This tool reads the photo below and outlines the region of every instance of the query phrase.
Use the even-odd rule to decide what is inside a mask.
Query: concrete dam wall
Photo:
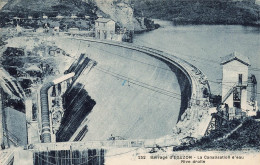
[[[191,97],[192,87],[191,81],[189,76],[188,78],[187,75],[179,68],[174,65],[169,63],[170,62],[165,61],[165,62],[171,69],[176,75],[177,78],[179,83],[181,94],[181,102],[180,111],[178,117],[178,121],[180,120],[181,116],[185,111],[187,108]]]
[[[94,42],[111,45],[126,48],[133,50],[136,50],[140,52],[145,53],[150,56],[162,61],[163,62],[168,65],[171,70],[176,74],[180,86],[181,92],[181,106],[179,115],[178,119],[180,119],[180,117],[184,112],[187,108],[190,102],[194,102],[199,105],[202,102],[198,103],[198,101],[205,101],[206,100],[201,98],[207,98],[210,93],[210,88],[206,77],[199,69],[185,61],[174,56],[173,55],[170,59],[168,56],[170,55],[161,51],[147,47],[128,44],[126,43],[121,43],[96,40],[86,39],[86,41]],[[205,94],[201,89],[206,89],[207,93],[205,97]],[[198,77],[194,76],[192,72],[195,72],[195,75],[198,75]],[[192,99],[192,96],[196,96],[194,97]],[[187,68],[187,66],[189,67],[191,68]]]
[[[190,114],[199,112],[201,109],[200,107],[208,104],[208,98],[203,94],[205,89],[210,92],[208,85],[206,76],[198,69],[185,61],[174,56],[151,48],[124,43],[120,43],[90,39],[72,38],[66,37],[59,41],[56,40],[56,44],[65,48],[70,46],[71,52],[76,49],[79,52],[84,52],[89,53],[89,58],[98,62],[96,68],[86,75],[81,77],[79,81],[87,86],[85,88],[89,94],[97,103],[70,140],[75,139],[76,135],[87,125],[87,132],[86,137],[81,140],[107,140],[112,134],[117,135],[127,139],[137,139],[158,138],[166,135],[170,135],[177,122],[189,125],[185,118]],[[135,91],[132,87],[136,88],[136,83],[129,78],[138,76],[141,81],[141,78],[155,85],[150,88],[162,87],[159,89],[167,89],[169,93],[170,88],[178,86],[180,93],[173,96],[179,96],[174,100],[165,99],[169,101],[164,103],[164,99],[161,95],[148,93],[141,88]],[[145,96],[142,94],[148,94],[150,97],[141,98],[136,96]],[[148,101],[145,105],[147,98],[157,98],[152,101]],[[208,115],[207,110],[203,110],[203,117]],[[161,61],[160,66],[152,61]],[[158,133],[157,128],[166,132]],[[175,73],[175,78],[168,73]],[[152,130],[146,132],[142,130],[149,130],[148,125]],[[146,63],[146,69],[141,63]],[[160,71],[153,72],[149,73],[155,69]],[[156,77],[150,79],[155,73]],[[168,84],[163,87],[166,80]],[[151,117],[150,122],[146,117]],[[172,118],[177,118],[173,123]],[[170,84],[175,81],[178,84]],[[75,44],[75,48],[71,48]],[[110,92],[110,96],[106,94]],[[131,60],[124,60],[126,58]],[[177,106],[179,107],[175,112]],[[114,52],[117,52],[116,56]]]
[[[119,136],[126,139],[157,138],[172,133],[172,127],[176,124],[178,117],[179,109],[181,102],[181,96],[180,89],[177,78],[168,65],[163,62],[144,53],[126,48],[118,47],[101,43],[93,43],[86,41],[73,40],[66,38],[55,42],[59,47],[63,46],[65,50],[69,52],[77,58],[78,55],[72,52],[85,53],[90,58],[98,63],[89,73],[84,73],[79,77],[78,82],[85,85],[84,89],[88,92],[89,96],[96,101],[96,104],[70,140],[74,140],[79,132],[87,125],[88,131],[85,137],[82,141],[93,140],[106,140],[111,137],[111,133],[114,136]]]
[[[56,138],[57,142],[62,142],[69,141],[70,139],[76,131],[79,126],[80,126],[82,122],[88,115],[92,110],[96,103],[95,101],[91,99],[87,92],[82,84],[77,84],[71,91],[64,96],[64,104],[65,114],[62,121],[61,126],[59,130],[56,135]],[[182,114],[184,113],[188,106],[189,101],[191,97],[191,80],[187,76],[181,69],[174,65],[166,61],[163,60],[161,61],[168,65],[171,71],[174,72],[177,78],[179,85],[180,85],[181,99],[180,111],[178,115],[178,120],[180,120]],[[88,126],[87,125],[81,129],[77,136],[70,140],[78,141],[78,140],[83,138],[85,134],[87,134],[88,130]],[[158,60],[160,60],[159,57]]]

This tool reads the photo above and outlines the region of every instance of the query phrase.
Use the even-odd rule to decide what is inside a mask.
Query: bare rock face
[[[7,0],[1,0],[0,3],[0,11],[4,5],[9,1]]]
[[[94,0],[94,1],[99,9],[101,11],[107,15],[109,15],[111,19],[112,19],[117,22],[123,27],[125,27],[130,30],[140,31],[146,29],[146,27],[139,22],[133,15],[133,8],[132,8],[130,3],[129,0]]]

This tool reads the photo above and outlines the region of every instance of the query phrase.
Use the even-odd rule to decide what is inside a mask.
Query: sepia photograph
[[[257,82],[260,82],[260,0],[0,0],[0,165],[183,165],[225,165],[229,164],[244,165],[260,165],[260,88]]]

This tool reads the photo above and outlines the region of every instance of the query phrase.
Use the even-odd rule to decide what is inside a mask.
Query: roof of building
[[[72,27],[68,29],[72,30],[79,30],[79,28],[74,27]]]
[[[236,60],[248,66],[249,64],[250,66],[250,62],[248,57],[241,54],[237,52],[234,52],[226,56],[221,58],[221,65],[223,65],[230,62],[234,60]]]
[[[65,17],[61,15],[57,15],[56,18],[63,18]]]
[[[41,72],[42,71],[39,67],[35,65],[31,65],[31,66],[25,69],[28,71],[36,71]]]
[[[111,19],[105,18],[99,18],[95,21],[100,22],[106,23],[110,21],[111,21],[115,22]]]

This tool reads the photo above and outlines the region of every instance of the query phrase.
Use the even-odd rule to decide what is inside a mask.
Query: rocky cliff
[[[97,6],[99,10],[98,9],[98,14],[102,14],[101,15],[105,14],[115,21],[119,23],[122,27],[125,27],[130,30],[141,31],[146,29],[146,27],[142,21],[134,17],[133,13],[134,13],[133,7],[129,1],[130,0],[94,0],[94,2]]]
[[[1,1],[0,2],[0,11],[4,5],[8,2],[7,0],[3,0]]]

